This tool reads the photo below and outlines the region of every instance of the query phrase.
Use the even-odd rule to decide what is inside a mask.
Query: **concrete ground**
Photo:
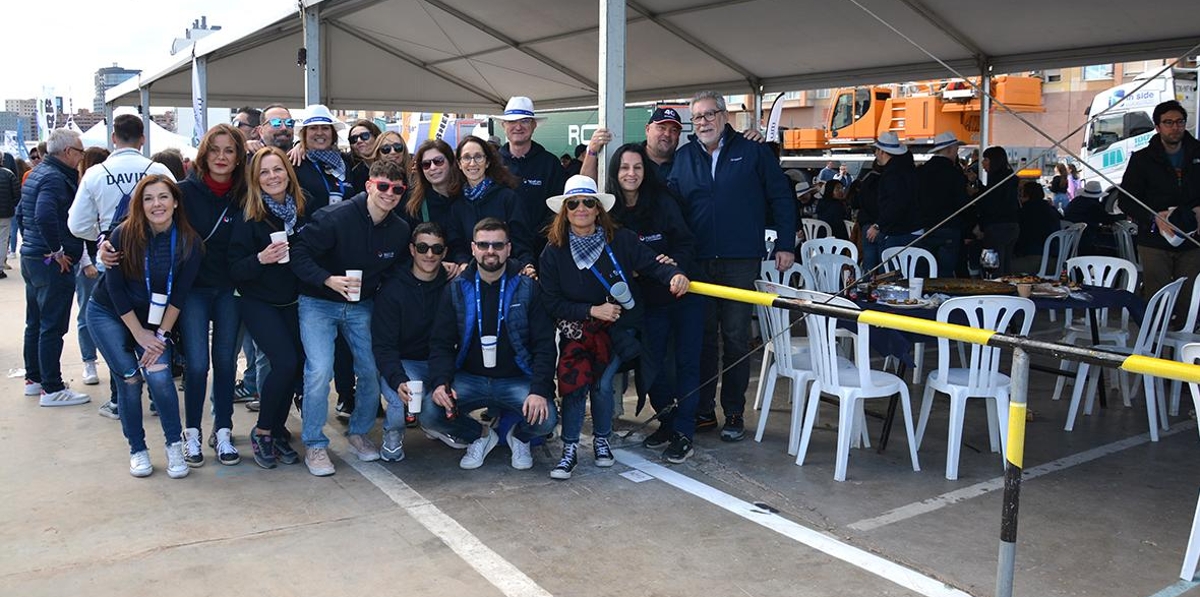
[[[401,463],[358,463],[347,453],[341,422],[329,417],[337,475],[312,478],[301,464],[263,471],[253,464],[245,437],[254,415],[236,405],[235,431],[244,461],[236,467],[219,466],[206,446],[207,464],[182,481],[167,478],[157,418],[145,419],[156,473],[147,479],[130,478],[120,423],[96,416],[107,382],[104,373],[91,404],[50,410],[23,396],[20,376],[0,381],[0,505],[0,595],[306,595],[391,594],[442,596],[673,596],[994,595],[1003,469],[998,455],[988,452],[982,406],[969,407],[959,481],[945,480],[946,402],[938,402],[920,454],[922,472],[912,472],[901,426],[885,452],[852,450],[847,482],[833,482],[836,411],[826,404],[803,468],[786,453],[789,410],[782,384],[762,443],[722,444],[714,432],[698,434],[695,456],[682,465],[669,466],[631,440],[612,469],[593,468],[588,449],[574,478],[562,483],[547,476],[557,458],[558,442],[536,449],[534,470],[513,471],[503,445],[475,472],[457,468],[459,453],[410,429]],[[1178,417],[1160,442],[1149,443],[1141,399],[1130,410],[1116,404],[1080,420],[1072,433],[1062,431],[1067,403],[1049,401],[1052,377],[1034,374],[1017,551],[1016,596],[1200,596],[1200,590],[1178,578],[1198,490],[1196,422]],[[15,269],[0,287],[0,371],[22,367],[23,289]],[[81,368],[73,329],[63,359],[66,377],[78,380]],[[637,422],[630,396],[618,431],[630,430]],[[872,441],[877,443],[880,422],[870,418]]]

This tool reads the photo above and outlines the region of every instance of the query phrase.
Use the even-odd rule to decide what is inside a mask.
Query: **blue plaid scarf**
[[[270,212],[284,223],[284,229],[290,237],[293,233],[297,218],[297,211],[295,199],[290,194],[286,194],[284,202],[280,203],[264,193],[263,200],[266,206]]]
[[[319,165],[325,166],[325,171],[331,174],[340,182],[345,182],[346,176],[346,167],[341,155],[338,151],[331,149],[325,150],[308,150],[306,155],[308,159]]]
[[[473,202],[479,199],[494,185],[494,181],[489,177],[485,177],[478,185],[472,188],[466,183],[463,188],[464,197],[470,202]]]
[[[579,236],[569,231],[569,247],[576,266],[581,270],[589,269],[597,262],[604,250],[606,243],[604,229],[598,225],[593,234],[585,236]]]

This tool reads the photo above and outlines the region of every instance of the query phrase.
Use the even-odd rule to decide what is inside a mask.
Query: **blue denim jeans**
[[[661,358],[657,376],[649,391],[650,402],[656,412],[661,412],[677,399],[679,403],[675,410],[660,417],[661,424],[689,438],[694,436],[696,411],[699,399],[700,364],[705,304],[709,299],[699,295],[689,294],[671,305],[649,307],[646,313],[644,351],[641,358]]]
[[[181,334],[182,350],[186,361],[185,378],[185,427],[201,429],[204,402],[207,394],[211,352],[211,365],[213,380],[212,397],[215,429],[232,428],[233,390],[235,381],[238,333],[241,323],[232,288],[193,287],[186,299],[178,324]],[[212,330],[210,343],[210,321]]]
[[[861,254],[862,262],[861,266],[864,274],[870,271],[881,263],[882,243],[883,239],[881,234],[876,236],[876,241],[867,240],[865,228],[861,238]]]
[[[380,388],[387,405],[385,422],[383,427],[385,431],[398,430],[403,434],[405,427],[405,417],[406,409],[400,398],[396,388],[390,386],[384,378],[380,375]],[[428,361],[408,360],[401,360],[402,365],[408,378],[413,381],[422,381],[425,385],[423,396],[431,395],[432,389],[429,384]],[[423,399],[421,407],[424,407],[425,403]]]
[[[96,346],[91,335],[88,331],[86,316],[86,306],[95,288],[98,279],[88,278],[83,272],[83,268],[76,266],[75,289],[75,296],[78,307],[77,320],[78,340],[82,361],[87,362],[96,360]]]
[[[579,443],[585,412],[585,406],[590,391],[591,397],[590,401],[594,436],[605,438],[611,436],[614,404],[613,380],[623,361],[613,352],[611,361],[606,367],[597,383],[579,389],[562,398],[562,438],[565,443]]]
[[[700,366],[701,378],[707,382],[700,390],[699,412],[715,413],[716,381],[711,381],[720,371],[722,412],[727,416],[744,414],[745,393],[749,383],[750,361],[743,358],[749,350],[753,305],[736,301],[714,300],[706,302],[706,314]],[[711,259],[698,262],[712,283],[754,291],[754,283],[760,274],[761,261],[756,259]]]
[[[112,370],[122,378],[118,385],[118,409],[123,433],[129,443],[131,454],[147,449],[143,424],[143,412],[141,400],[142,386],[148,384],[150,396],[157,410],[164,435],[165,445],[180,441],[182,432],[179,414],[179,403],[177,391],[171,373],[171,347],[149,368],[143,369],[138,366],[141,350],[134,344],[132,336],[120,318],[109,309],[90,300],[86,307],[86,318],[96,340],[97,346]]]
[[[455,375],[453,389],[457,396],[456,408],[457,416],[452,419],[447,419],[445,410],[432,401],[433,389],[427,389],[419,418],[422,427],[469,441],[482,437],[483,425],[469,414],[476,410],[486,408],[517,414],[521,419],[514,432],[516,439],[525,442],[553,431],[558,422],[557,412],[552,397],[547,396],[548,414],[545,420],[535,425],[523,417],[523,406],[529,395],[530,381],[529,377],[497,378],[483,377],[460,372]]]
[[[302,295],[299,299],[299,319],[301,323],[301,339],[306,355],[304,370],[304,398],[302,406],[303,424],[302,438],[307,447],[327,447],[329,441],[323,430],[328,417],[329,386],[333,375],[334,359],[334,342],[339,333],[347,340],[353,357],[358,395],[360,399],[350,418],[349,434],[365,435],[370,432],[379,407],[379,378],[373,354],[370,331],[373,303],[370,299],[359,302],[336,302]]]
[[[50,393],[62,390],[65,386],[62,380],[61,359],[65,335],[68,329],[75,286],[73,270],[62,274],[56,261],[46,265],[42,258],[21,256],[21,270],[25,285],[26,314],[24,336],[24,361],[27,379],[41,384],[44,391]]]

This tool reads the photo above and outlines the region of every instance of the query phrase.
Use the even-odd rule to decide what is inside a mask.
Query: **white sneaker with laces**
[[[117,405],[110,401],[106,401],[98,410],[98,415],[115,420],[120,420],[119,411]]]
[[[129,467],[130,474],[135,477],[146,477],[152,474],[153,469],[148,450],[144,450],[134,453],[130,456]]]
[[[495,431],[488,427],[486,435],[472,442],[467,448],[466,453],[460,460],[460,468],[468,470],[479,468],[483,463],[487,455],[498,444],[499,438]]]
[[[185,444],[185,460],[189,467],[196,468],[204,466],[204,457],[202,451],[201,430],[197,428],[186,428],[184,431],[183,443]]]
[[[40,383],[27,380],[26,379],[24,389],[24,395],[33,397],[34,396],[40,396],[42,390],[42,386]]]
[[[41,407],[52,407],[71,406],[83,404],[90,402],[90,396],[75,391],[65,387],[61,390],[41,395],[39,403]]]
[[[166,454],[168,462],[167,469],[167,473],[170,478],[177,479],[185,477],[189,474],[190,468],[184,458],[183,451],[183,441],[172,443],[166,447]]]
[[[218,457],[218,461],[223,465],[231,466],[240,463],[240,456],[237,450],[232,443],[231,429],[227,428],[223,428],[216,431],[216,444],[215,448]]]
[[[96,363],[93,359],[92,361],[84,361],[83,368],[82,380],[85,385],[98,385],[99,381]]]
[[[514,436],[515,424],[506,435],[506,441],[512,453],[511,458],[511,465],[514,469],[521,470],[527,470],[533,467],[533,459],[530,448],[529,443],[521,441]]]

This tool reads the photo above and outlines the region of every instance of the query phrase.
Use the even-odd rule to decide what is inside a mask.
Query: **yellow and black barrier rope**
[[[861,310],[804,300],[785,298],[775,294],[734,288],[693,281],[688,290],[696,294],[836,318],[877,327],[1013,350],[1013,356],[1006,449],[1007,466],[1005,472],[996,594],[1000,596],[1012,595],[1020,489],[1023,466],[1029,363],[1029,354],[1039,354],[1113,368],[1132,373],[1148,375],[1191,383],[1200,383],[1200,365],[1138,355],[1126,355],[1090,348],[1043,341],[955,324],[875,310]]]

